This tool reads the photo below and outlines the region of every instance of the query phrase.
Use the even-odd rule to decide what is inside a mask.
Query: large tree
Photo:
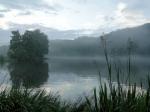
[[[19,32],[20,31],[12,31],[12,35],[11,38],[12,36],[10,43],[9,52],[8,50],[8,55],[11,60],[18,61],[32,62],[37,61],[42,61],[44,59],[44,55],[48,54],[48,42],[47,35],[43,34],[45,33],[40,32],[40,30],[36,30],[32,31],[25,31],[25,33],[21,35]]]

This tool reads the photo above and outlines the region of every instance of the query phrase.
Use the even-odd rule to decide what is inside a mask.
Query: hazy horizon
[[[150,23],[149,5],[150,1],[146,0],[142,1],[133,0],[129,2],[126,0],[100,0],[102,1],[96,0],[91,1],[89,0],[36,0],[38,1],[32,0],[28,1],[24,0],[12,0],[14,1],[6,0],[1,0],[0,3],[0,45],[4,45],[9,43],[11,32],[13,30],[18,30],[22,31],[27,30],[40,29],[48,35],[50,39],[73,39],[82,36],[88,36],[93,37],[100,36],[103,32],[107,33],[119,29],[138,26],[146,23]]]

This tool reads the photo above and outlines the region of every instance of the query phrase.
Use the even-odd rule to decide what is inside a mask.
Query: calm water
[[[103,83],[108,83],[108,77],[106,67],[105,59],[103,58],[67,58],[63,57],[59,58],[57,57],[49,59],[50,60],[45,63],[40,63],[32,64],[26,63],[14,64],[6,64],[0,67],[0,82],[4,87],[7,86],[12,86],[10,85],[16,86],[16,87],[21,85],[24,86],[31,88],[32,87],[37,88],[41,88],[55,93],[58,92],[64,98],[74,98],[90,93],[91,91],[94,87],[98,87],[99,83],[99,73],[101,74]],[[150,69],[150,61],[149,57],[137,57],[133,59],[132,64],[132,74],[131,78],[132,82],[137,82],[140,86],[140,82],[143,82],[144,87],[146,87],[146,83],[147,75]],[[113,65],[115,64],[122,68],[121,76],[120,77],[121,81],[125,83],[126,79],[127,79],[127,75],[125,71],[127,71],[127,59],[122,57],[123,58],[117,58],[112,61]],[[116,80],[116,72],[114,69],[113,72],[112,78],[115,83]]]

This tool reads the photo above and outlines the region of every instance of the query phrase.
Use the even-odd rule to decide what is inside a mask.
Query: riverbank
[[[149,112],[150,110],[150,80],[148,77],[148,81],[149,87],[144,92],[141,84],[141,88],[137,87],[136,84],[130,85],[130,83],[127,84],[129,84],[128,88],[124,89],[123,85],[121,85],[119,79],[118,82],[118,86],[114,85],[110,81],[109,85],[104,84],[100,84],[99,89],[99,90],[94,89],[90,96],[86,96],[76,100],[75,102],[71,102],[62,100],[60,96],[58,94],[48,93],[46,91],[42,90],[38,90],[21,88],[7,88],[1,91],[0,94],[0,111],[3,112]]]

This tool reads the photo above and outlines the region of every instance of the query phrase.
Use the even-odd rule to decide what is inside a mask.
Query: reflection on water
[[[52,59],[52,58],[46,63],[38,63],[34,64],[28,63],[13,63],[9,64],[9,67],[5,66],[6,67],[0,67],[0,82],[2,82],[4,75],[4,74],[8,74],[7,80],[9,80],[13,86],[17,87],[21,85],[27,87],[38,87],[46,89],[47,91],[58,92],[65,98],[70,98],[81,95],[85,92],[87,93],[93,89],[94,87],[98,87],[99,81],[99,73],[101,73],[102,79],[103,82],[107,83],[108,81],[108,74],[107,72],[105,58],[89,58],[91,59],[85,58],[56,58]],[[147,73],[149,72],[150,68],[150,62],[149,57],[140,58],[138,57],[132,60],[132,67],[131,65],[132,71],[131,80],[132,82],[136,82],[139,86],[142,81],[144,87],[148,86],[147,85],[146,78],[147,80]],[[113,64],[117,62],[117,64],[121,69],[122,71],[120,75],[120,79],[124,84],[126,80],[128,75],[127,72],[127,58],[123,58],[119,59],[121,60],[120,62],[118,57],[114,62],[112,61]],[[112,79],[115,83],[117,81],[116,74],[115,65],[112,72]]]
[[[50,65],[50,72],[53,72],[58,74],[65,73],[73,73],[81,77],[97,77],[99,72],[100,72],[102,77],[107,77],[108,75],[105,58],[89,59],[90,60],[82,58],[80,59],[61,59],[53,60],[53,59],[49,61]],[[150,61],[149,57],[145,57],[141,58],[137,57],[134,57],[131,62],[131,77],[137,76],[133,79],[133,81],[136,77],[136,80],[139,80],[145,77],[149,71],[150,69]],[[117,57],[117,59],[111,60],[112,68],[113,66],[112,71],[113,72],[112,76],[115,81],[116,73],[116,67],[120,67],[119,68],[122,72],[120,78],[125,79],[127,76],[127,66],[128,58],[121,58]]]
[[[12,82],[12,86],[18,87],[22,85],[22,86],[29,87],[38,87],[43,84],[43,83],[47,81],[48,77],[48,64],[46,63],[35,63],[37,64],[31,63],[11,63],[9,66],[10,75],[10,79]]]

